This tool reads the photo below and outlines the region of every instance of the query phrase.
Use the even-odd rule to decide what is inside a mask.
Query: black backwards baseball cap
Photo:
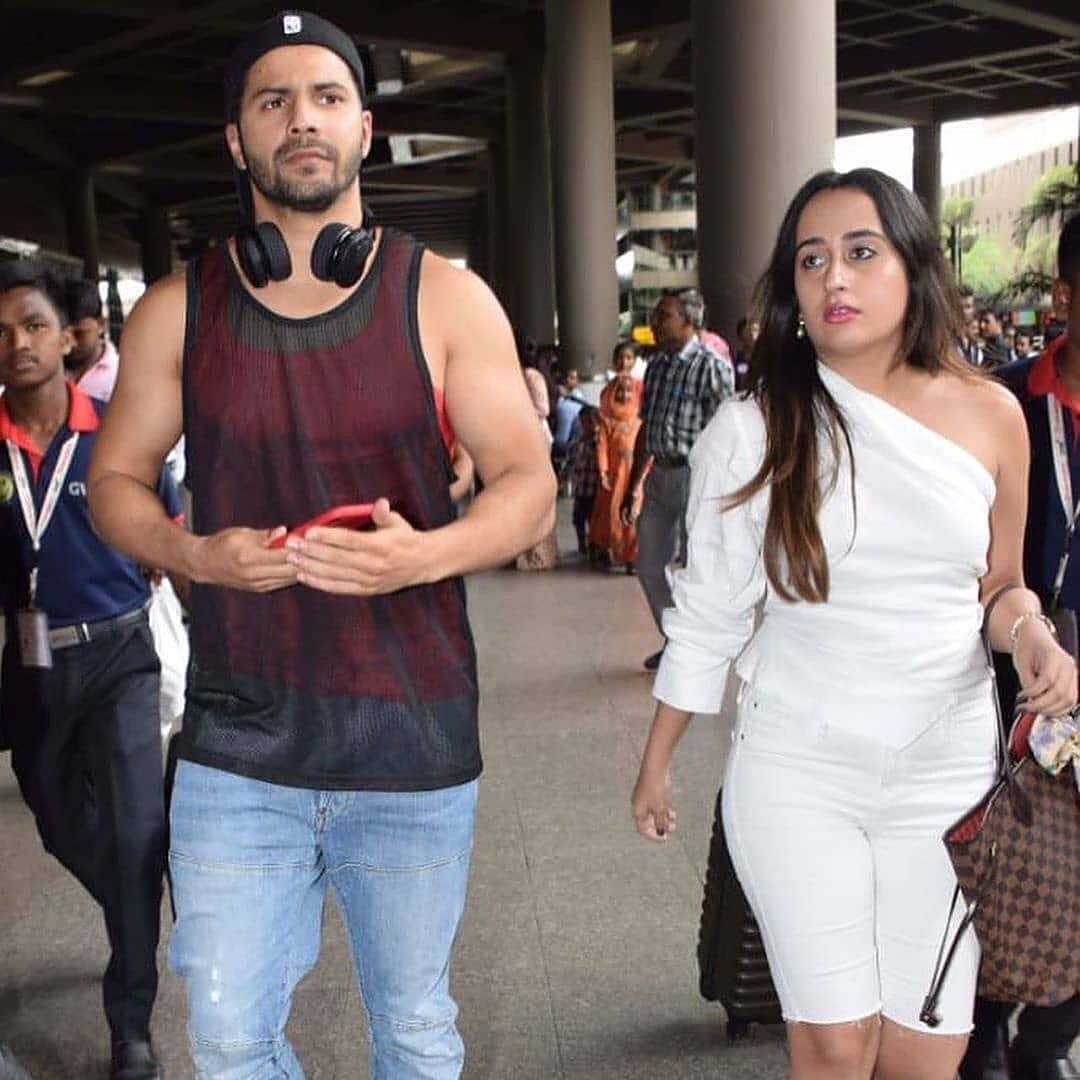
[[[224,79],[226,120],[231,123],[237,121],[246,75],[251,66],[264,54],[279,47],[298,45],[317,45],[328,49],[338,55],[351,70],[362,104],[366,103],[364,69],[360,55],[352,38],[344,31],[324,18],[306,11],[283,11],[262,23],[241,40],[227,62]]]

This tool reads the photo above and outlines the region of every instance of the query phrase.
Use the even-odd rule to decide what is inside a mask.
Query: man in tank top
[[[125,329],[121,375],[93,464],[91,501],[97,527],[116,546],[146,562],[190,573],[192,658],[171,814],[171,876],[177,913],[169,963],[186,982],[196,1076],[304,1075],[284,1033],[294,986],[317,959],[324,894],[329,884],[344,916],[370,1029],[374,1075],[389,1078],[457,1078],[464,1056],[447,982],[450,953],[464,904],[480,760],[474,647],[464,607],[463,573],[503,564],[552,528],[554,480],[517,367],[511,330],[486,286],[392,229],[366,229],[358,173],[373,137],[360,59],[349,35],[315,15],[289,12],[274,17],[241,41],[226,70],[227,141],[237,172],[246,228],[146,294]],[[187,440],[187,481],[193,493],[193,533],[174,528],[150,501],[148,478],[182,430]],[[457,439],[474,460],[485,488],[459,519],[450,500],[450,448]],[[288,530],[341,504],[374,504],[370,528],[322,527],[300,536]]]

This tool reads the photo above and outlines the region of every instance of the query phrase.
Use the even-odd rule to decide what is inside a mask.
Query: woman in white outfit
[[[816,175],[798,192],[782,223],[769,268],[759,288],[763,328],[752,355],[750,396],[724,404],[693,449],[688,556],[663,623],[668,642],[653,690],[658,702],[631,805],[639,832],[661,840],[676,827],[668,768],[673,750],[693,712],[718,712],[731,660],[744,684],[724,786],[723,821],[735,868],[760,925],[786,1020],[795,1079],[953,1080],[970,1030],[979,948],[970,933],[941,998],[941,1025],[931,1030],[919,1021],[955,882],[940,834],[987,789],[994,769],[994,708],[980,634],[984,604],[1003,584],[1020,582],[1028,455],[1024,420],[1011,394],[962,363],[953,346],[956,297],[933,230],[915,196],[882,173],[864,170]],[[994,648],[1011,651],[1029,709],[1056,716],[1076,704],[1076,666],[1057,645],[1033,592],[1015,587],[992,610],[989,629]],[[755,606],[764,597],[764,621],[751,642]]]

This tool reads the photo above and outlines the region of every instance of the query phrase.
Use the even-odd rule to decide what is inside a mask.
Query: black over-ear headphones
[[[312,248],[310,263],[313,274],[320,280],[332,281],[342,288],[350,287],[359,280],[374,243],[372,228],[374,218],[365,205],[363,221],[358,228],[339,223],[330,223],[321,229]],[[237,260],[247,280],[256,288],[263,288],[270,281],[282,281],[291,276],[292,268],[289,250],[279,229],[273,222],[262,222],[256,225],[241,227],[235,234]]]

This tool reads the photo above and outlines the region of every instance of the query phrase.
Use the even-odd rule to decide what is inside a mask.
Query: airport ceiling
[[[174,235],[180,242],[225,232],[235,218],[233,188],[221,132],[221,73],[223,60],[239,35],[283,5],[249,0],[0,0],[0,207],[0,231],[10,231],[16,206],[27,231],[49,232],[63,214],[65,173],[87,168],[94,174],[103,251],[134,243],[141,209],[167,206]],[[484,148],[504,131],[504,69],[517,51],[543,44],[544,0],[318,0],[310,5],[351,32],[365,49],[377,139],[363,182],[381,220],[397,223],[444,251],[463,252],[488,175]],[[837,0],[837,72],[840,133],[951,120],[1080,101],[1080,13],[1074,0],[950,0]],[[617,171],[619,188],[665,179],[674,182],[692,173],[694,121],[690,0],[612,0]]]

